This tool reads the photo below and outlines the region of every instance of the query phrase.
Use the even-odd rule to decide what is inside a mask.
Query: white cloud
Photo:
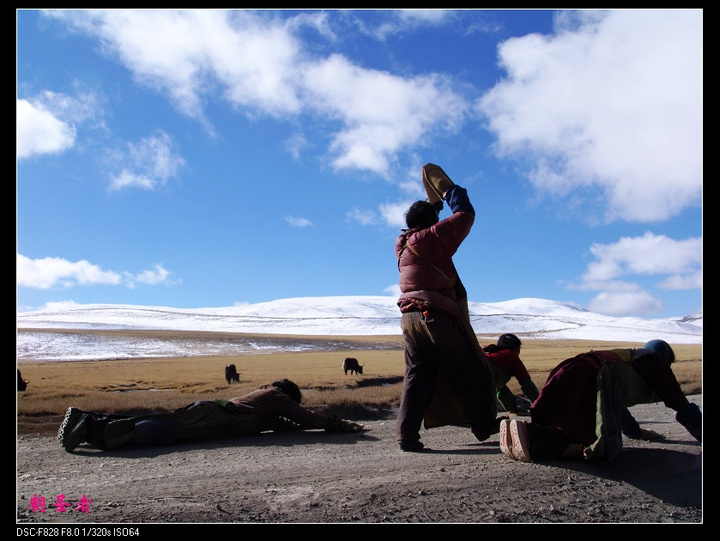
[[[39,259],[32,259],[17,253],[17,286],[36,289],[67,288],[78,286],[109,285],[118,285],[124,282],[127,287],[133,288],[138,283],[149,285],[165,284],[171,285],[180,281],[170,281],[171,273],[156,263],[151,270],[145,270],[138,274],[125,273],[103,270],[100,266],[84,260],[73,262],[61,258],[47,257]]]
[[[101,42],[106,53],[119,59],[139,82],[167,95],[180,111],[212,128],[205,117],[203,105],[208,100],[223,99],[241,112],[252,116],[265,115],[293,119],[303,114],[317,114],[337,126],[330,148],[335,168],[371,170],[384,176],[398,153],[427,140],[438,130],[453,129],[461,120],[467,105],[445,78],[430,76],[406,78],[359,67],[340,55],[317,59],[293,33],[308,25],[324,37],[331,36],[325,17],[308,17],[306,13],[283,21],[271,14],[240,10],[148,11],[144,10],[70,11],[50,12],[75,29],[96,36]],[[435,13],[409,12],[400,17],[438,17]],[[128,178],[121,176],[119,182],[129,182]]]
[[[404,214],[413,202],[401,202],[381,204],[377,210],[363,210],[354,208],[346,214],[347,218],[364,226],[375,225],[380,223],[388,227],[401,229],[406,227]]]
[[[381,205],[379,211],[386,225],[393,227],[402,228],[406,228],[405,218],[404,214],[413,202],[399,202],[397,203],[390,203]]]
[[[589,264],[583,276],[583,281],[587,283],[598,281],[612,280],[624,275],[633,274],[638,275],[695,274],[702,263],[702,239],[698,237],[679,241],[663,236],[647,232],[641,237],[625,237],[613,244],[593,244],[589,251],[597,260]]]
[[[17,151],[17,159],[24,159],[34,155],[60,153],[72,147],[75,141],[76,133],[74,126],[68,124],[59,119],[41,105],[34,104],[24,99],[17,99],[17,131],[16,135]]]
[[[661,289],[698,289],[702,287],[702,238],[690,238],[678,241],[664,236],[646,232],[642,237],[622,237],[618,242],[610,244],[593,244],[590,248],[590,253],[595,259],[588,264],[579,284],[569,287],[591,291],[600,291],[598,295],[591,300],[587,308],[594,312],[617,315],[648,314],[656,313],[662,310],[663,306],[662,302],[637,283],[622,280],[630,276],[638,280],[648,277],[665,277],[653,286]]]
[[[389,36],[393,36],[418,29],[419,28],[437,26],[445,23],[456,16],[455,10],[427,9],[400,9],[402,10],[383,11],[379,19],[376,24],[369,24],[356,20],[354,21],[359,27],[362,32],[379,40],[384,40]]]
[[[582,194],[591,202],[591,195],[603,195],[605,219],[638,222],[663,220],[680,213],[684,208],[700,205],[702,184],[703,86],[703,10],[672,10],[634,10],[562,12],[553,35],[532,34],[504,42],[499,48],[500,62],[508,76],[479,100],[478,107],[487,117],[489,129],[497,135],[497,153],[528,161],[529,177],[540,192],[561,197]]]
[[[104,270],[97,265],[92,264],[85,260],[74,262],[59,258],[48,257],[34,260],[17,253],[17,286],[41,289],[47,289],[55,287],[71,287],[77,285],[118,285],[121,281],[121,275],[115,272]]]
[[[314,225],[311,221],[305,218],[301,217],[285,216],[285,222],[294,227],[308,227]]]
[[[99,97],[91,92],[78,90],[75,96],[44,90],[36,95],[17,100],[17,151],[18,159],[28,158],[34,155],[63,152],[73,147],[76,143],[78,125],[92,122],[93,127],[103,127],[103,112]]]
[[[173,152],[173,142],[165,132],[158,132],[157,134],[143,139],[137,144],[127,143],[127,152],[116,152],[113,157],[114,161],[124,168],[118,173],[111,175],[110,188],[116,190],[133,187],[149,190],[156,189],[165,185],[168,179],[176,175],[178,171],[185,163],[183,159]]]
[[[309,147],[310,144],[304,135],[296,132],[289,137],[284,141],[284,146],[296,161],[300,158],[302,151]]]
[[[639,290],[637,291],[613,292],[603,292],[599,294],[589,302],[587,309],[593,312],[604,314],[609,314],[619,316],[629,316],[641,314],[651,314],[660,312],[663,308],[663,302],[645,291]]]
[[[168,284],[170,283],[170,271],[166,270],[161,264],[154,264],[152,269],[146,270],[136,275],[134,275],[127,273],[125,275],[127,284],[131,287],[135,287],[136,282],[147,285]],[[171,283],[179,283],[175,281]]]
[[[346,214],[347,218],[364,226],[375,225],[378,221],[378,216],[374,211],[370,210],[363,210],[356,208],[354,208]]]
[[[382,291],[387,294],[394,297],[398,297],[401,293],[400,287],[399,284],[391,284]]]
[[[677,290],[697,289],[701,289],[703,285],[703,274],[701,269],[698,272],[686,275],[674,275],[659,283],[658,287],[662,289]]]
[[[83,305],[79,304],[74,301],[61,301],[57,302],[47,302],[42,308],[52,311],[70,310],[71,309],[82,307]]]
[[[441,128],[454,129],[460,122],[464,114],[465,102],[445,84],[442,78],[431,76],[418,77],[407,79],[385,72],[360,68],[342,56],[334,55],[305,67],[303,84],[309,96],[308,105],[330,117],[340,119],[345,127],[334,138],[330,148],[335,155],[334,164],[338,169],[349,168],[371,170],[381,174],[388,170],[396,154],[400,151],[415,146],[436,129]]]

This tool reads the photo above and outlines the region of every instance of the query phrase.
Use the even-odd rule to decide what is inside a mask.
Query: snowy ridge
[[[400,335],[400,314],[394,297],[380,296],[338,296],[334,297],[300,297],[235,307],[187,309],[125,305],[73,305],[57,309],[47,309],[17,313],[17,359],[30,358],[124,358],[138,356],[162,356],[191,354],[203,345],[184,341],[180,345],[159,340],[138,340],[90,335],[61,335],[36,331],[49,329],[205,331],[271,335],[344,336]],[[655,338],[661,338],[671,343],[702,343],[702,313],[680,318],[650,319],[627,317],[618,318],[592,313],[567,304],[543,299],[526,298],[494,303],[469,302],[471,321],[476,333],[493,337],[511,331],[523,338],[572,339],[643,342]],[[273,345],[271,340],[260,343],[257,339],[232,341],[230,354],[287,349],[287,345]],[[295,343],[296,349],[309,346]]]

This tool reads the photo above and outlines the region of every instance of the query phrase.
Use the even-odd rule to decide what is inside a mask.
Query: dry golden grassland
[[[18,433],[48,432],[56,429],[66,409],[73,406],[86,410],[113,413],[137,413],[178,408],[197,400],[208,400],[238,396],[278,379],[287,378],[296,382],[303,391],[303,404],[316,411],[333,410],[348,418],[365,419],[388,414],[399,402],[404,364],[401,337],[352,337],[358,348],[352,350],[258,354],[228,357],[210,356],[140,359],[135,360],[24,362],[19,365],[24,379],[30,382],[26,391],[17,393]],[[549,371],[561,361],[584,351],[640,346],[642,344],[576,340],[526,340],[520,354],[538,388],[542,387]],[[702,345],[673,345],[677,359],[673,369],[686,394],[702,393]],[[364,367],[364,375],[345,375],[340,367],[344,357],[356,357]],[[228,385],[224,377],[224,366],[235,363],[241,382]],[[493,343],[496,337],[478,337],[482,345]],[[509,385],[515,393],[522,394],[516,381],[512,380]],[[370,349],[379,344],[389,349]]]

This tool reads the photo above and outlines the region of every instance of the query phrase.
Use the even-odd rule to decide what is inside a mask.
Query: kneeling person
[[[538,398],[530,407],[531,423],[514,419],[502,421],[500,429],[500,446],[504,454],[514,459],[527,462],[563,458],[584,458],[588,460],[610,460],[617,456],[622,447],[622,432],[627,423],[627,407],[641,403],[649,403],[662,400],[666,406],[676,411],[676,419],[698,441],[702,442],[702,414],[697,405],[688,401],[672,371],[671,364],[675,358],[672,348],[663,340],[652,340],[639,349],[621,349],[606,351],[590,351],[564,361],[552,370]]]

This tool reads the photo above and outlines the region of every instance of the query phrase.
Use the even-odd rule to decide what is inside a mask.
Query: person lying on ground
[[[326,415],[313,412],[300,406],[302,395],[298,386],[287,378],[264,386],[245,395],[227,400],[199,401],[173,411],[134,416],[88,412],[72,407],[68,409],[57,435],[58,442],[69,453],[82,444],[109,451],[125,445],[144,446],[170,445],[184,441],[257,434],[268,431],[323,429],[329,432],[358,432],[364,430],[363,425],[342,419],[336,414]]]

